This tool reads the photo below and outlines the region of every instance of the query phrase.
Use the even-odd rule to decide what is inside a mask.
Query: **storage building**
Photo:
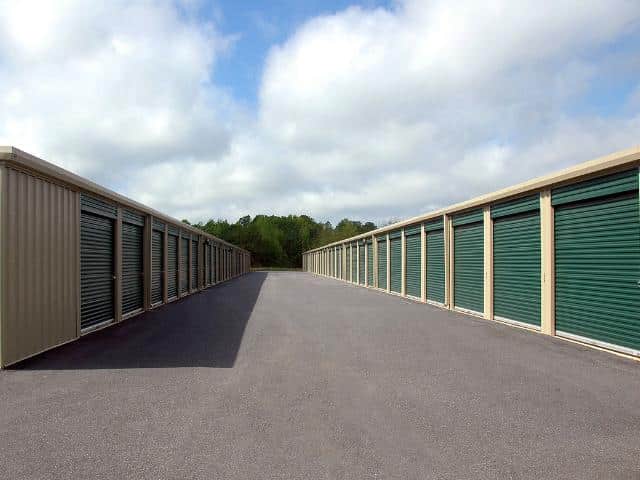
[[[530,181],[306,252],[304,264],[306,271],[326,275],[310,257],[322,262],[328,251],[337,247],[347,252],[347,281],[447,308],[634,356],[640,356],[640,221],[639,182],[640,148],[635,148],[591,161]],[[367,281],[361,280],[367,271]]]
[[[245,273],[250,270],[250,254],[246,251],[35,157],[12,147],[0,147],[0,366],[6,366],[85,335]]]

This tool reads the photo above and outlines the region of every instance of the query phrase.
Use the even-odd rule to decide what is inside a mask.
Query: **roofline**
[[[250,252],[195,227],[186,224],[181,221],[149,207],[89,180],[53,164],[12,146],[0,146],[0,161],[10,166],[60,182],[77,190],[98,195],[121,205],[153,216],[167,223],[208,238],[225,245],[250,254]]]
[[[398,222],[361,234],[303,252],[305,254],[318,251],[335,246],[374,236],[447,214],[459,213],[474,208],[538,191],[605,172],[617,170],[623,167],[631,167],[640,165],[640,145],[575,165],[556,172],[527,181],[490,193],[440,209]]]

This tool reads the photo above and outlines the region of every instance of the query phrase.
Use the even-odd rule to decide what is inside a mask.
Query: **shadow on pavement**
[[[191,367],[233,368],[247,323],[251,315],[267,273],[257,272],[248,274],[177,301],[100,331],[87,335],[76,341],[47,352],[10,367],[14,370],[59,370]]]

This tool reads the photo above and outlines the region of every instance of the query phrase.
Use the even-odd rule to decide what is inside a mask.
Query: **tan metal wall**
[[[122,319],[121,308],[122,247],[121,242],[122,208],[130,208],[140,212],[146,216],[144,251],[144,308],[135,314],[150,309],[151,267],[151,228],[152,216],[166,223],[164,248],[165,266],[167,257],[167,231],[170,225],[203,239],[208,238],[224,248],[245,256],[246,262],[236,270],[236,275],[250,271],[250,256],[248,252],[108,190],[12,147],[0,147],[0,368],[80,337],[80,191],[118,205],[118,216],[115,224],[114,255],[116,280],[114,293],[115,323]],[[224,281],[232,277],[231,256],[227,254]],[[203,261],[200,257],[198,283],[192,286],[194,292],[201,288]],[[165,273],[164,301],[167,301]],[[201,248],[192,254],[200,255]]]
[[[71,190],[10,168],[2,167],[2,279],[3,287],[1,333],[2,342],[1,361],[2,366],[15,362],[76,338],[79,334],[79,257],[79,194]]]

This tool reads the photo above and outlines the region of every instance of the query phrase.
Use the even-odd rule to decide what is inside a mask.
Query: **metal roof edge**
[[[58,181],[77,187],[85,192],[95,194],[116,202],[126,207],[141,211],[165,222],[211,239],[249,254],[250,252],[193,226],[185,224],[179,220],[138,202],[87,179],[26,152],[12,146],[0,146],[0,159],[10,165],[14,165]]]
[[[569,180],[579,179],[593,174],[640,162],[640,145],[619,151],[584,162],[566,168],[549,174],[489,193],[430,212],[413,217],[355,236],[328,244],[303,252],[305,254],[340,245],[344,243],[355,241],[365,237],[377,235],[446,214],[457,213],[498,201],[558,185]]]

